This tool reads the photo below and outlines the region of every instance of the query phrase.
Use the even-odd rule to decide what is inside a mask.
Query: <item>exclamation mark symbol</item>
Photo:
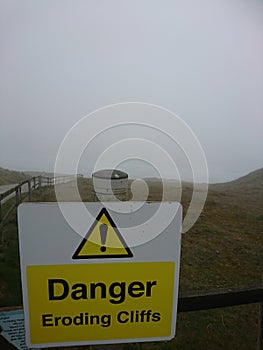
[[[99,228],[100,229],[101,245],[100,251],[103,252],[107,251],[106,250],[105,243],[106,245],[106,240],[108,228],[109,227],[105,224],[101,224]]]

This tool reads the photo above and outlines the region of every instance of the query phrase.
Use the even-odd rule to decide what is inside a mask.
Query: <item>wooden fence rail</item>
[[[193,293],[183,293],[179,294],[178,305],[178,312],[184,312],[205,310],[215,308],[219,308],[242,305],[254,303],[259,303],[258,328],[257,344],[256,349],[259,350],[263,350],[263,285],[255,286],[256,287],[239,288],[216,291]]]
[[[50,177],[39,176],[31,178],[22,182],[6,191],[0,194],[0,244],[4,244],[3,240],[2,229],[4,224],[7,220],[12,212],[24,199],[28,198],[31,202],[32,190],[40,189],[43,186],[52,186],[72,181],[75,177],[82,177],[81,173],[76,175],[70,175]],[[3,203],[5,202],[15,195],[15,202],[9,207],[5,213],[3,213]],[[23,197],[23,193],[25,194]]]
[[[254,287],[229,289],[218,291],[201,291],[197,293],[180,293],[178,300],[178,313],[182,312],[197,311],[215,308],[219,308],[256,303],[260,304],[259,312],[258,331],[257,344],[254,349],[262,350],[263,346],[262,342],[263,322],[263,315],[262,311],[263,299],[263,285]],[[101,346],[81,346],[80,349],[91,350],[99,350]],[[22,310],[21,306],[20,307],[0,308],[0,312],[15,310]],[[61,350],[65,349],[70,350],[76,349],[76,347],[60,347]],[[110,349],[117,349],[121,344],[115,345]],[[141,343],[138,343],[138,349],[141,349]],[[164,347],[160,346],[160,350]]]
[[[209,309],[214,308],[219,308],[231,306],[235,306],[244,304],[259,303],[263,303],[263,285],[259,286],[247,288],[230,289],[218,291],[213,291],[205,293],[184,293],[179,295],[178,308],[178,312],[196,311]]]

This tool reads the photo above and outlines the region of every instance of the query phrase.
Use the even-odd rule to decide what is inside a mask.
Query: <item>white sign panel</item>
[[[85,203],[85,212],[82,203],[27,203],[20,205],[18,213],[21,268],[26,335],[26,339],[28,347],[42,347],[116,343],[162,340],[171,340],[175,335],[179,274],[181,238],[181,207],[179,203],[171,202],[153,203],[125,202],[107,203],[108,209],[100,203]]]

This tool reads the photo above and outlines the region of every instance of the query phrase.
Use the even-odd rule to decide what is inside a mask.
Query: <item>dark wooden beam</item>
[[[194,311],[215,308],[234,306],[245,304],[256,303],[263,303],[263,284],[262,286],[250,287],[251,288],[229,289],[217,291],[193,293],[180,293],[178,301],[178,312]]]

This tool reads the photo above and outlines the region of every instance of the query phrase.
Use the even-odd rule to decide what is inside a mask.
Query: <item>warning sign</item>
[[[108,212],[104,207],[100,212],[93,224],[90,228],[87,234],[78,247],[73,256],[73,259],[79,259],[102,258],[111,258],[115,257],[120,258],[131,257],[133,256],[131,250],[127,246],[124,240]]]
[[[90,341],[139,338],[151,337],[154,333],[156,337],[170,337],[173,306],[173,299],[174,289],[173,280],[175,264],[171,262],[155,263],[143,262],[141,263],[121,263],[114,267],[114,274],[110,264],[88,264],[59,266],[55,265],[41,266],[29,266],[27,270],[30,328],[30,336],[32,344],[53,342],[84,341]]]
[[[19,206],[18,215],[20,259],[25,320],[26,343],[29,348],[41,348],[63,346],[118,343],[166,340],[172,339],[175,334],[179,278],[181,235],[181,206],[177,203],[164,202],[161,213],[158,203],[148,203],[125,202],[111,204],[111,210],[107,209],[100,203],[86,203],[86,211],[82,212],[82,203],[31,203],[25,203]],[[78,233],[67,222],[61,212],[61,205],[66,212],[71,214],[78,227]],[[153,235],[158,225],[167,224],[160,235]],[[149,220],[159,209],[158,217],[152,225]],[[171,221],[165,222],[168,212],[173,215]],[[137,245],[133,242],[138,242],[143,238],[145,243]],[[123,206],[123,213],[118,213],[119,205]]]

